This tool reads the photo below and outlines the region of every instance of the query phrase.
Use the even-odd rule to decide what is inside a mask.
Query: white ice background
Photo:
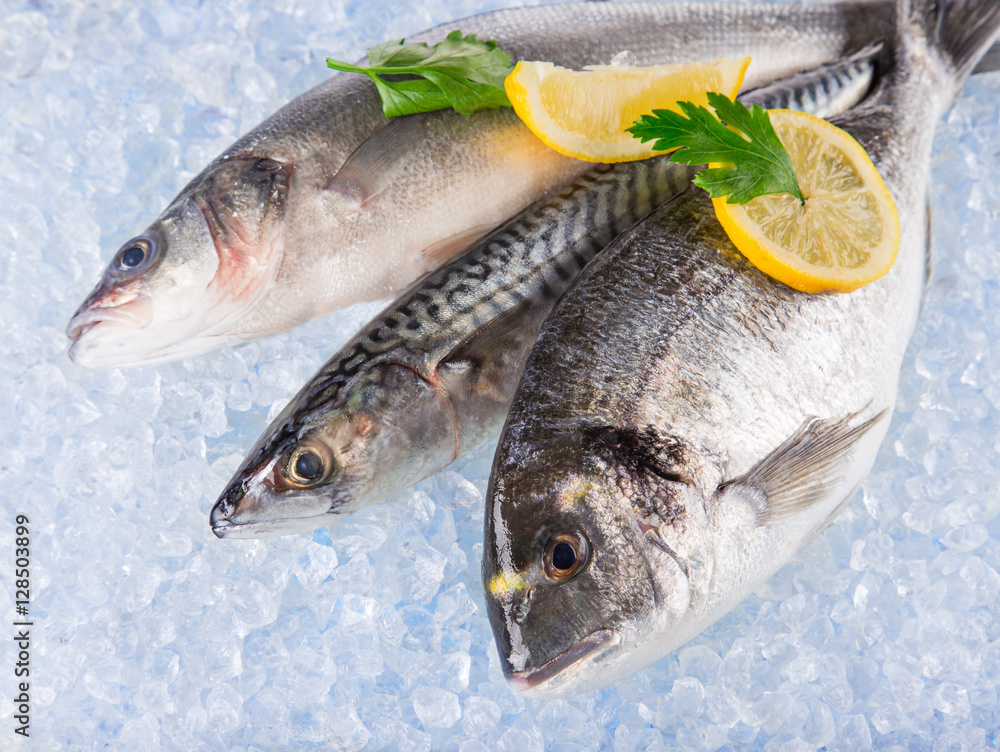
[[[255,542],[218,541],[207,526],[210,506],[260,431],[317,367],[376,310],[374,305],[342,312],[281,336],[169,365],[128,370],[86,370],[68,361],[64,326],[118,246],[147,225],[186,182],[223,148],[294,95],[326,78],[325,56],[356,60],[367,46],[500,4],[437,1],[185,0],[4,0],[0,7],[0,557],[0,739],[2,750],[463,750],[733,750],[996,749],[1000,743],[1000,440],[1000,73],[973,78],[937,131],[933,175],[933,278],[902,372],[897,410],[874,470],[842,516],[749,600],[680,651],[614,687],[566,701],[529,701],[503,682],[481,595],[482,506],[491,446],[391,501],[314,534]],[[28,514],[31,533],[31,739],[15,736],[14,517]]]

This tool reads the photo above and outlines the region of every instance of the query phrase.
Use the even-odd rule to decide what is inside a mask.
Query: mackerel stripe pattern
[[[789,109],[811,113],[820,117],[828,117],[851,108],[861,101],[872,85],[876,60],[882,52],[882,45],[876,43],[842,60],[774,82],[745,93],[738,98],[747,105],[756,104],[765,109]]]
[[[295,401],[297,410],[308,412],[329,405],[356,375],[373,364],[408,356],[420,358],[430,350],[448,351],[486,323],[513,308],[527,303],[551,306],[575,278],[584,265],[617,236],[664,201],[688,186],[692,171],[660,157],[644,161],[598,166],[552,199],[535,204],[449,264],[424,278],[370,323],[317,373]]]

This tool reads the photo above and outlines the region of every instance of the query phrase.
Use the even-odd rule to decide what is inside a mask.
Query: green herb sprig
[[[424,43],[387,42],[367,49],[368,66],[357,66],[327,58],[328,66],[337,70],[361,73],[370,77],[381,95],[384,113],[389,117],[436,110],[451,107],[465,116],[481,109],[511,106],[503,87],[503,81],[513,68],[510,55],[496,46],[496,41],[481,41],[472,34],[464,36],[457,29],[431,49]]]
[[[652,148],[657,151],[678,149],[670,158],[672,162],[693,165],[708,163],[722,163],[730,166],[703,169],[694,177],[694,183],[707,191],[713,198],[728,196],[727,203],[743,204],[760,195],[776,193],[790,193],[804,203],[791,158],[777,136],[766,111],[755,104],[749,109],[721,94],[711,92],[706,96],[715,113],[689,102],[679,102],[682,113],[665,110],[654,110],[652,115],[644,115],[625,131],[642,141],[655,141]]]

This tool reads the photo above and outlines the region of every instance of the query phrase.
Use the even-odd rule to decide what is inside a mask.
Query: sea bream
[[[499,428],[542,320],[587,262],[621,232],[689,184],[691,169],[662,158],[593,169],[556,197],[535,203],[503,227],[425,278],[377,316],[326,363],[263,433],[212,509],[212,530],[220,537],[247,537],[294,533],[319,527],[397,492],[442,469]],[[838,112],[858,102],[870,86],[878,48],[872,46],[844,60],[747,93],[742,99],[770,109],[778,103],[821,115]]]
[[[411,116],[386,124],[374,86],[363,75],[339,74],[299,97],[237,141],[186,186],[146,231],[126,242],[113,257],[100,282],[69,322],[70,356],[81,365],[111,367],[158,363],[277,332],[351,303],[391,297],[530,204],[590,170],[588,164],[560,156],[531,135],[510,110],[486,110],[467,118],[450,111]],[[878,39],[889,24],[891,5],[879,0],[804,6],[651,3],[645,4],[589,3],[498,11],[447,24],[415,39],[437,42],[452,28],[495,40],[516,59],[548,60],[569,67],[608,62],[620,51],[630,49],[639,65],[753,55],[744,85],[750,87],[840,58]]]
[[[934,123],[947,109],[970,69],[1000,30],[1000,0],[902,1],[893,64],[864,104],[832,120],[864,146],[895,200],[902,241],[895,266],[884,277],[850,294],[804,294],[786,287],[750,267],[725,235],[703,190],[694,187],[667,203],[596,257],[556,306],[540,330],[500,438],[487,494],[482,577],[488,609],[504,673],[514,687],[542,696],[564,695],[609,684],[666,655],[725,614],[823,528],[852,497],[872,465],[893,409],[902,357],[914,327],[928,268],[927,190]]]

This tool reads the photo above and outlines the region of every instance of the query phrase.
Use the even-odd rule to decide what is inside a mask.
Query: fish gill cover
[[[496,3],[196,3],[15,2],[0,11],[0,244],[0,410],[1,550],[5,640],[16,638],[15,517],[26,515],[30,532],[30,738],[17,735],[15,653],[4,649],[0,675],[0,748],[33,750],[414,749],[738,749],[993,748],[1000,737],[1000,517],[1000,186],[1000,74],[973,77],[938,130],[933,167],[933,276],[903,368],[896,412],[872,474],[841,516],[750,599],[672,656],[609,689],[562,701],[530,701],[512,692],[503,680],[480,595],[481,511],[492,446],[398,497],[315,534],[253,542],[217,541],[205,521],[216,495],[264,425],[321,363],[377,309],[357,307],[280,336],[176,363],[132,370],[89,371],[68,361],[63,326],[112,249],[159,212],[180,186],[240,134],[326,75],[323,55],[354,59],[370,44],[493,7]]]

